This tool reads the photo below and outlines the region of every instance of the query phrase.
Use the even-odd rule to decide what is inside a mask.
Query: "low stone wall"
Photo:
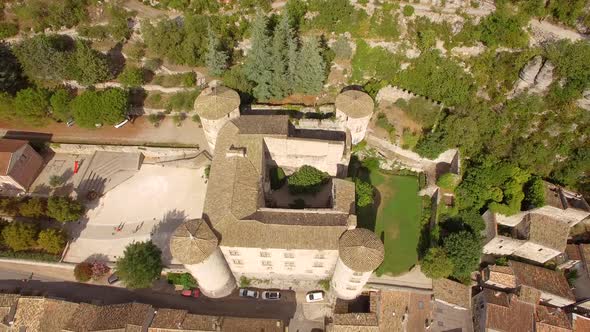
[[[97,151],[133,153],[142,153],[146,158],[155,159],[166,159],[170,157],[174,157],[178,159],[197,155],[205,151],[199,148],[175,148],[155,147],[133,146],[103,145],[77,144],[51,144],[51,149],[56,153],[79,154],[92,154]]]

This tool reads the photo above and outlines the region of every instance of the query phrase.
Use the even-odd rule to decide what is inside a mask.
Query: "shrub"
[[[19,28],[18,30],[18,25],[13,23],[7,22],[0,22],[0,39],[3,39],[14,36],[18,34]]]
[[[47,262],[59,262],[60,256],[50,254],[42,252],[31,252],[19,251],[17,252],[9,250],[0,251],[0,257],[4,258],[13,259],[20,259],[36,261]]]
[[[13,222],[6,226],[2,230],[3,243],[14,251],[21,251],[29,249],[35,245],[37,241],[35,241],[38,230],[36,225],[28,223],[17,222]]]
[[[66,243],[66,237],[64,233],[59,231],[55,229],[45,229],[40,232],[38,238],[37,243],[41,248],[47,252],[52,254],[56,254],[60,253],[63,249]]]
[[[168,273],[167,275],[167,279],[169,283],[176,285],[181,285],[186,289],[192,289],[197,287],[198,286],[197,282],[194,278],[190,273]]]
[[[33,197],[20,204],[19,208],[19,212],[21,216],[25,217],[34,218],[38,218],[42,217],[46,215],[46,210],[47,206],[46,201],[42,199],[37,197]]]
[[[71,114],[70,105],[71,99],[70,95],[68,91],[60,88],[52,94],[50,98],[51,112],[53,118],[59,121],[63,122],[67,121]]]
[[[153,113],[148,115],[148,120],[154,127],[158,127],[160,125],[161,119],[162,121],[164,117],[162,114],[158,113]]]
[[[407,17],[409,17],[413,15],[415,11],[415,8],[413,6],[409,5],[405,5],[403,8],[403,15]]]
[[[340,36],[334,43],[331,48],[334,52],[337,59],[350,59],[352,55],[352,49],[349,43],[349,42],[345,36]]]
[[[194,122],[199,123],[201,123],[201,119],[199,115],[197,114],[195,114],[191,116],[191,120]]]
[[[81,282],[85,282],[89,281],[92,277],[93,273],[92,268],[92,264],[87,262],[81,262],[76,265],[74,269],[74,275],[76,280]]]
[[[330,279],[323,279],[319,281],[318,280],[318,284],[323,290],[324,288],[324,291],[328,292],[330,288]]]
[[[445,173],[440,176],[437,180],[436,184],[441,188],[453,191],[457,186],[461,180],[460,176],[452,173]]]
[[[49,93],[43,89],[35,88],[28,88],[18,91],[14,100],[14,110],[16,114],[29,124],[37,126],[44,124],[47,117],[50,104],[49,101]]]
[[[110,272],[110,268],[105,262],[95,261],[92,265],[92,279],[96,280],[101,278]]]
[[[47,215],[50,217],[55,219],[60,222],[65,222],[76,221],[82,216],[84,212],[84,208],[82,204],[78,201],[72,199],[68,197],[57,196],[53,196],[48,199],[47,206]]]
[[[270,175],[271,189],[274,190],[280,189],[283,185],[286,179],[286,178],[285,174],[282,168],[278,167],[274,167],[270,169]]]
[[[454,265],[452,261],[448,258],[444,250],[440,248],[430,248],[428,251],[421,264],[421,269],[424,274],[428,277],[434,279],[445,278],[452,274],[454,269]]]
[[[290,176],[288,178],[288,182],[289,190],[293,193],[313,193],[317,192],[321,189],[321,185],[325,184],[329,179],[329,175],[325,172],[320,171],[314,167],[308,165],[304,165],[300,168]]]
[[[118,78],[119,82],[128,87],[138,87],[144,85],[144,76],[143,69],[133,66],[125,66],[124,70],[119,74]]]
[[[72,112],[78,126],[88,128],[94,128],[96,123],[113,125],[121,121],[127,113],[128,103],[128,92],[124,90],[111,88],[103,91],[94,91],[86,90],[75,98],[72,103]]]
[[[64,184],[65,182],[65,181],[61,176],[57,175],[52,175],[49,180],[49,183],[51,187],[58,187]]]
[[[251,280],[248,278],[244,276],[241,276],[239,281],[240,287],[249,287],[251,284]]]
[[[462,232],[453,233],[444,239],[444,249],[449,259],[453,264],[454,267],[452,276],[460,280],[468,280],[471,272],[477,269],[482,251],[482,245],[479,236],[467,231],[460,231]]]
[[[356,203],[358,207],[365,207],[373,204],[374,200],[374,187],[370,183],[362,181],[358,179],[355,181]]]

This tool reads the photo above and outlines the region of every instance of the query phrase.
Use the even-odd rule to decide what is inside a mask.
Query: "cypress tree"
[[[271,39],[267,32],[268,19],[263,14],[259,12],[256,17],[253,23],[251,37],[251,49],[248,53],[244,66],[244,71],[247,78],[256,84],[253,90],[253,96],[260,100],[269,100],[272,96],[271,90],[272,72],[271,51],[270,47],[271,43]]]
[[[210,74],[214,76],[221,76],[226,69],[227,69],[228,55],[224,50],[220,50],[220,42],[217,36],[212,32],[211,27],[208,30],[208,48],[206,56],[206,64]]]
[[[295,91],[306,94],[317,94],[321,91],[325,77],[325,65],[317,39],[314,37],[310,37],[304,41],[298,57],[296,73],[294,84],[295,84]]]
[[[293,32],[289,23],[289,16],[286,11],[281,17],[279,23],[275,28],[272,43],[272,71],[271,92],[273,97],[279,99],[291,94],[292,86],[289,75],[289,69],[291,50],[294,40]]]

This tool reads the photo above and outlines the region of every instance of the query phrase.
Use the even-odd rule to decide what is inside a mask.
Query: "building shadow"
[[[170,239],[176,228],[186,220],[188,215],[183,211],[175,209],[167,212],[159,223],[153,226],[151,233],[151,241],[162,250],[162,262],[166,265],[170,264],[172,260],[172,256],[169,245]]]

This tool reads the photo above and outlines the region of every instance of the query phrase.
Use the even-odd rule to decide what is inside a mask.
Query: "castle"
[[[335,123],[339,125],[340,131],[297,129],[286,115],[240,115],[240,98],[236,92],[226,87],[215,85],[204,90],[195,101],[195,108],[201,119],[206,138],[213,155],[202,218],[185,222],[177,228],[170,241],[171,252],[197,280],[201,291],[209,297],[225,297],[237,287],[237,280],[243,277],[286,282],[330,280],[331,293],[342,299],[353,299],[359,295],[372,273],[383,262],[384,250],[382,242],[372,231],[356,227],[354,183],[345,179],[352,145],[363,139],[374,108],[373,99],[363,92],[354,90],[343,91],[336,99]],[[305,165],[310,165],[331,175],[324,198],[312,197],[318,202],[300,209],[280,203],[271,188],[270,169],[280,167],[288,174]]]

